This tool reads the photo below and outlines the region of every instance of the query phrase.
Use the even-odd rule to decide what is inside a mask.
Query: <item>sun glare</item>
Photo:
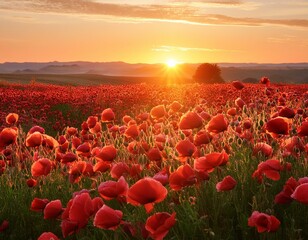
[[[168,59],[166,63],[166,64],[169,68],[173,68],[176,67],[177,63],[178,64],[176,60],[172,59]]]

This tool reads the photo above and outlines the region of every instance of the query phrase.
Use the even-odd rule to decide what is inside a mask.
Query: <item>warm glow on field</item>
[[[176,60],[172,59],[168,59],[166,63],[166,64],[168,67],[169,68],[173,68],[177,66],[178,62]]]

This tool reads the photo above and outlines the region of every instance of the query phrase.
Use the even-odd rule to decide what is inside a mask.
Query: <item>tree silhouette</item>
[[[216,83],[224,83],[224,81],[221,76],[221,70],[219,66],[216,64],[204,63],[200,65],[199,65],[194,74],[193,78],[196,82],[203,83],[211,84]]]

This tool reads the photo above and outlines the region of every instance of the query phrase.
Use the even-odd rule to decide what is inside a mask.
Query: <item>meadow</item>
[[[308,142],[308,85],[272,85],[268,78],[263,78],[260,84],[244,84],[237,82],[210,85],[202,84],[159,85],[145,84],[84,86],[64,86],[38,83],[34,81],[29,84],[1,84],[0,89],[1,106],[0,113],[0,239],[209,239],[308,239]]]

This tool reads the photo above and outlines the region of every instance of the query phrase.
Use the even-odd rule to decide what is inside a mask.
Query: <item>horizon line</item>
[[[141,64],[148,65],[155,65],[166,64],[165,62],[153,63],[149,63],[143,62],[145,63],[139,62],[127,62],[119,60],[111,61],[97,61],[77,60],[61,61],[57,60],[53,60],[54,61],[10,61],[0,62],[0,64],[9,64],[7,63],[16,64],[22,64],[26,63],[30,64],[41,63],[88,63],[121,63],[133,65]],[[266,65],[275,64],[308,64],[308,61],[292,62],[214,62],[207,61],[203,62],[179,62],[178,65],[185,64],[201,64],[205,63],[218,64],[268,64]]]

